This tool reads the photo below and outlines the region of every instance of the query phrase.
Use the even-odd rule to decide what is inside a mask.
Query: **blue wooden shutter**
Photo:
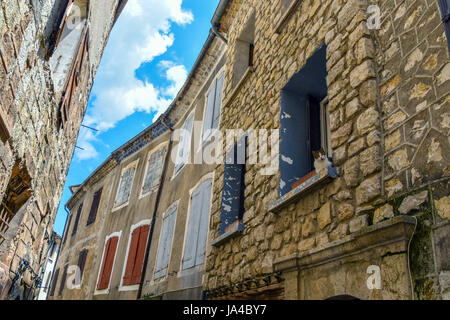
[[[246,137],[243,137],[227,154],[227,156],[224,173],[224,187],[222,197],[221,226],[218,234],[222,234],[226,232],[227,227],[231,225],[237,221],[241,220],[244,212],[245,166],[246,152],[245,154]]]
[[[215,106],[216,86],[216,80],[214,80],[214,82],[210,90],[207,95],[207,99],[206,106],[204,121],[203,133],[203,137],[206,138],[208,137],[206,133],[206,131],[212,129],[213,125],[213,119]]]
[[[163,220],[162,232],[159,247],[158,253],[157,264],[155,272],[155,279],[162,277],[166,275],[170,257],[171,247],[173,237],[177,207],[175,206],[170,209],[170,210],[165,216]]]
[[[194,192],[192,196],[191,203],[189,221],[188,225],[188,229],[184,252],[183,263],[183,269],[187,269],[192,267],[195,265],[197,244],[199,236],[198,231],[201,216],[202,200],[202,196],[201,189],[199,186]]]
[[[202,197],[201,206],[201,212],[199,226],[197,246],[196,255],[195,266],[200,265],[204,263],[204,259],[206,248],[209,223],[210,206],[211,192],[212,182],[210,178],[200,186],[201,190]]]
[[[216,89],[215,100],[213,118],[212,128],[216,130],[219,126],[220,115],[221,109],[222,97],[224,78],[224,73],[222,73],[218,78],[216,84]]]
[[[450,0],[439,0],[440,8],[441,6],[442,16],[442,20],[444,24],[445,31],[446,31],[448,47],[450,51]]]

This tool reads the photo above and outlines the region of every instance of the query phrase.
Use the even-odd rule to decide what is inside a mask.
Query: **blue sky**
[[[150,125],[168,106],[183,84],[199,53],[209,33],[211,18],[220,0],[129,0],[127,5],[112,32],[97,73],[83,124],[99,129],[98,133],[82,127],[77,144],[85,150],[76,149],[69,171],[54,227],[55,231],[62,235],[67,215],[63,207],[71,196],[69,186],[80,184],[116,149]]]

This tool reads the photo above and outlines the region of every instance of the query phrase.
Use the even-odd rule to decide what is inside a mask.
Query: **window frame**
[[[128,206],[130,199],[132,195],[133,187],[136,176],[137,168],[138,170],[139,159],[135,159],[137,160],[131,162],[127,165],[122,168],[120,175],[119,181],[117,185],[116,194],[114,199],[112,212],[114,212],[119,210],[127,206]],[[119,204],[116,203],[119,193],[122,181],[124,174],[127,170],[133,168],[134,168],[133,177],[131,180],[130,189],[130,191],[127,200]]]
[[[123,261],[123,268],[120,280],[120,283],[118,291],[120,292],[125,291],[135,291],[139,289],[139,284],[124,285],[124,279],[127,267],[129,254],[130,254],[130,250],[133,232],[137,229],[146,226],[151,226],[151,219],[146,219],[134,225],[130,228],[130,230],[128,238],[128,242],[126,251],[125,258]],[[145,250],[147,250],[147,246],[149,245],[147,238],[147,244],[146,242]],[[146,272],[146,270],[142,270],[142,274]]]
[[[117,259],[121,236],[122,236],[122,231],[118,231],[120,232],[115,232],[107,236],[104,243],[102,256],[101,257],[99,269],[96,282],[95,287],[94,295],[98,295],[109,294],[111,286],[112,278]],[[114,253],[113,264],[111,270],[110,277],[108,283],[108,287],[105,289],[97,289],[102,276],[103,263],[105,258],[105,254],[107,254],[106,249],[107,244],[110,239],[112,239],[113,238],[118,238],[117,242],[117,246],[115,251]]]
[[[103,195],[103,186],[102,186],[94,193],[90,209],[88,218],[86,223],[86,227],[87,227],[95,223],[100,207],[101,200]],[[99,193],[99,197],[95,212],[95,215],[93,212],[93,207],[96,200],[96,198]]]
[[[210,85],[206,91],[204,97],[205,100],[202,118],[202,144],[204,145],[209,142],[210,139],[213,135],[213,130],[220,130],[220,126],[222,118],[221,116],[225,100],[224,99],[224,91],[226,83],[225,82],[225,66],[223,66],[217,73],[214,77]],[[205,130],[208,108],[208,96],[214,86],[217,91],[217,85],[218,79],[223,75],[222,91],[219,112],[218,128],[213,128],[214,120],[214,113],[216,105],[216,93],[214,100],[214,106],[212,110],[211,123],[211,127]],[[210,130],[208,135],[205,134],[205,131],[207,131]]]
[[[231,81],[232,87],[232,93],[229,99],[232,99],[237,91],[241,86],[247,77],[250,72],[254,69],[254,59],[255,57],[254,52],[256,41],[256,12],[254,8],[252,8],[248,18],[243,25],[243,29],[239,33],[235,41],[235,52],[233,56],[234,63],[232,69],[232,77]],[[243,69],[238,79],[236,76],[238,72],[236,70],[236,65],[237,61],[241,61],[237,57],[244,53],[244,51],[239,44],[241,42],[246,44],[245,48],[246,48],[245,52],[247,52],[247,66],[244,71]],[[253,29],[253,33],[251,42],[245,39],[245,33],[246,29],[251,27]]]
[[[50,285],[51,287],[49,292],[49,296],[52,297],[56,296],[55,295],[55,291],[56,291],[57,284],[59,277],[60,268],[56,268],[55,272],[53,273],[53,277]]]
[[[139,199],[143,198],[149,195],[158,190],[158,189],[161,184],[163,177],[164,166],[166,159],[168,155],[168,143],[165,142],[157,146],[153,149],[149,151],[146,157],[146,160],[145,169],[141,185]],[[158,152],[162,151],[164,148],[164,152],[161,159],[162,159],[161,166],[161,172],[159,176],[159,183],[155,185],[152,186],[149,190],[145,191],[144,190],[144,185],[145,185],[148,172],[150,165],[150,161],[152,156]]]
[[[83,248],[79,253],[78,257],[77,266],[80,270],[80,281],[79,285],[81,288],[81,286],[83,282],[84,273],[87,259],[89,253],[89,249],[87,248]],[[84,255],[84,257],[82,260],[82,256]],[[82,264],[81,266],[79,265]]]
[[[155,262],[152,279],[155,281],[167,278],[168,274],[168,270],[172,256],[173,245],[175,237],[175,230],[178,217],[179,200],[174,203],[164,212],[160,230],[161,230],[158,241],[158,245],[155,258]],[[164,234],[164,221],[167,217],[167,215],[172,212],[175,216],[175,219],[173,223],[173,231],[171,237],[169,254],[167,258],[168,260],[167,266],[163,269],[165,273],[161,275],[157,274],[156,268],[157,268],[159,260],[159,254],[161,247],[161,242]]]
[[[80,202],[82,203],[78,206],[76,215],[73,227],[72,226],[72,231],[71,235],[72,237],[75,236],[78,230],[79,223],[82,215],[83,209],[83,202]]]
[[[182,140],[182,136],[180,136],[177,147],[176,160],[174,164],[174,170],[172,178],[173,179],[181,172],[182,172],[185,166],[190,163],[190,159],[192,154],[192,138],[195,119],[195,107],[188,115],[185,119],[181,128],[183,130],[186,124],[192,116],[192,124],[190,129],[189,142],[186,146],[188,153],[186,157],[185,158],[187,159],[181,159],[185,162],[181,163],[180,164],[179,148],[181,144]],[[184,139],[183,141],[183,146],[184,144]],[[185,149],[184,151],[183,149],[183,155],[184,153]]]
[[[88,20],[86,17],[85,23],[81,32],[72,60],[71,65],[68,70],[64,83],[62,92],[62,96],[59,109],[61,124],[61,128],[64,128],[66,124],[70,119],[70,109],[73,95],[79,83],[79,77],[85,56],[89,57],[89,31]],[[57,43],[55,47],[57,47],[65,27],[65,21],[67,18],[67,11],[64,17],[64,24],[63,28],[59,30]],[[68,0],[71,1],[73,6],[75,0]],[[88,2],[88,8],[89,6],[89,0]]]
[[[68,264],[66,264],[64,268],[64,269],[60,284],[58,291],[58,297],[62,297],[65,288],[65,284],[67,280]]]
[[[200,179],[197,183],[189,192],[189,202],[187,210],[187,216],[183,241],[183,245],[181,258],[179,270],[182,272],[185,272],[204,265],[205,261],[203,263],[199,264],[194,263],[193,267],[183,268],[188,235],[189,231],[189,224],[191,220],[192,214],[192,199],[195,192],[201,186],[209,180],[211,181],[210,194],[209,209],[207,227],[208,225],[208,229],[206,232],[206,236],[205,259],[207,254],[208,250],[210,226],[211,218],[211,212],[213,201],[214,173],[213,172],[206,175]],[[198,249],[198,240],[197,242],[197,251]]]
[[[232,148],[227,151],[226,156],[226,162],[224,170],[224,187],[221,196],[220,201],[221,209],[219,231],[219,237],[220,237],[226,234],[236,226],[239,226],[243,221],[243,216],[245,212],[245,207],[244,203],[245,199],[245,176],[247,163],[247,158],[248,154],[247,150],[248,144],[248,136],[244,134],[244,135],[237,139],[237,141]],[[228,166],[230,167],[233,166],[235,167],[240,166],[241,173],[240,182],[239,199],[234,201],[239,201],[237,211],[238,211],[238,215],[237,219],[225,225],[223,219],[225,215],[224,212],[224,201],[225,197],[224,195],[226,184],[225,174]],[[241,160],[238,155],[239,145],[244,143],[244,163],[239,163],[239,160]],[[230,163],[230,153],[233,148],[233,163]]]

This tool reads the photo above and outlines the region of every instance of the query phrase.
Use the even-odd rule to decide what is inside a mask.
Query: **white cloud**
[[[129,0],[112,32],[98,71],[92,93],[95,99],[84,120],[85,125],[93,126],[103,132],[112,128],[120,121],[138,111],[151,112],[156,112],[158,116],[165,111],[174,97],[182,86],[187,76],[186,68],[171,61],[164,61],[159,64],[165,77],[171,84],[162,89],[149,80],[143,82],[135,77],[135,71],[144,63],[150,62],[167,51],[169,47],[173,45],[175,38],[171,30],[171,23],[182,25],[190,23],[194,20],[192,13],[182,9],[182,0]],[[94,158],[99,155],[92,144],[97,140],[95,134],[85,132],[91,130],[82,129],[80,135],[78,145],[86,150],[77,150],[76,155],[79,160]]]

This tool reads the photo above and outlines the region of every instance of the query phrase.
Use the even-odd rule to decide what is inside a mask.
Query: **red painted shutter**
[[[133,231],[129,250],[126,268],[125,274],[123,280],[123,285],[132,285],[132,278],[135,262],[136,260],[137,250],[139,242],[140,232],[141,228],[138,228]]]
[[[148,240],[149,226],[147,225],[140,227],[140,229],[139,242],[136,255],[135,262],[132,274],[132,278],[131,280],[132,284],[137,284],[139,283],[141,278],[144,258],[147,241]]]
[[[103,290],[108,288],[114,262],[115,255],[117,247],[118,241],[118,237],[114,237],[109,239],[106,246],[105,253],[102,265],[102,269],[99,282],[97,288],[99,290]]]

